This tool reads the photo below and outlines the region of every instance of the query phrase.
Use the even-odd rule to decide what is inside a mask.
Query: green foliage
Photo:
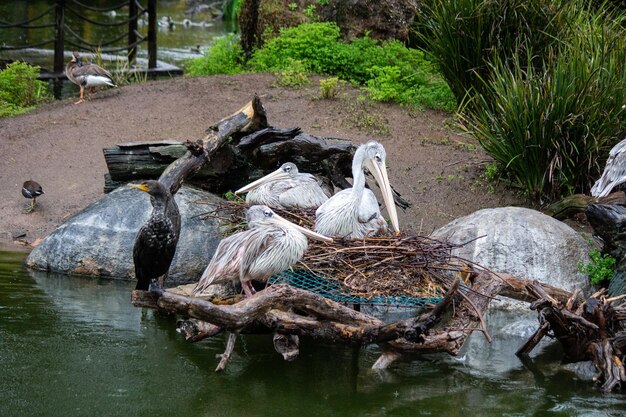
[[[24,113],[32,109],[38,104],[50,98],[48,88],[46,83],[38,80],[39,72],[39,67],[29,65],[23,62],[15,62],[8,65],[6,69],[0,71],[0,117],[12,116]]]
[[[319,81],[320,89],[320,97],[324,99],[332,99],[336,98],[337,94],[338,94],[339,88],[342,82],[338,77],[331,77],[329,78],[323,79]]]
[[[284,87],[300,87],[309,84],[310,80],[307,76],[306,70],[303,64],[299,61],[295,60],[291,60],[291,64],[289,67],[278,73],[278,77],[277,84]]]
[[[491,164],[486,164],[485,167],[485,175],[484,173],[485,178],[489,181],[496,181],[498,169],[496,161]]]
[[[227,35],[227,36],[215,39],[214,43],[207,53],[201,58],[192,59],[187,62],[186,74],[190,76],[196,76],[220,74],[237,74],[243,72],[243,50],[236,35]]]
[[[389,121],[382,115],[375,113],[373,104],[364,96],[359,96],[358,98],[350,103],[350,113],[349,120],[354,127],[365,132],[372,134],[383,136],[389,135],[390,130],[389,125]]]
[[[428,0],[418,26],[420,43],[429,50],[453,92],[460,107],[462,127],[476,138],[503,170],[503,174],[523,187],[528,195],[544,201],[559,198],[574,192],[586,192],[599,174],[609,150],[623,135],[626,123],[621,105],[626,101],[626,37],[624,29],[624,15],[613,14],[615,9],[584,0],[551,0],[494,2],[485,0]]]
[[[224,7],[224,14],[223,19],[226,24],[226,26],[229,31],[233,31],[237,30],[238,20],[240,14],[242,3],[243,5],[244,0],[228,0]]]
[[[557,32],[568,20],[559,18],[560,2],[553,0],[541,0],[531,1],[523,0],[497,1],[475,0],[427,0],[423,6],[417,28],[419,40],[424,47],[430,51],[453,92],[460,105],[468,94],[481,93],[484,89],[483,80],[489,79],[490,71],[489,64],[498,57],[503,61],[515,55],[523,62],[535,52],[537,56],[543,56],[545,51],[558,40]]]
[[[501,164],[507,174],[524,188],[528,194],[538,199],[555,199],[575,191],[584,192],[599,174],[600,159],[622,135],[626,126],[622,106],[626,99],[626,37],[620,25],[621,20],[615,20],[580,9],[572,19],[571,32],[563,32],[568,40],[551,49],[539,65],[529,57],[522,62],[517,55],[505,61],[496,57],[489,66],[490,72],[487,79],[482,79],[482,92],[471,97],[462,109],[463,128],[476,137],[491,156]]]
[[[317,17],[316,14],[316,6],[312,4],[310,5],[309,5],[304,9],[304,13],[307,17],[311,22],[315,21]]]
[[[292,2],[288,4],[288,8],[292,11],[293,11],[297,10],[298,6],[298,4],[294,2]]]
[[[293,28],[281,30],[280,35],[268,41],[261,49],[256,51],[249,63],[253,70],[276,72],[288,68],[292,59],[300,61],[309,72],[334,76],[347,81],[366,85],[367,90],[375,100],[395,102],[451,111],[454,107],[454,99],[445,81],[438,75],[437,70],[421,51],[407,48],[399,41],[393,40],[380,43],[368,37],[358,38],[347,44],[342,41],[338,27],[333,23],[309,23]]]
[[[599,250],[595,249],[589,252],[592,263],[583,264],[582,262],[577,263],[579,271],[589,275],[589,278],[592,285],[597,285],[607,281],[611,280],[615,272],[616,259],[608,254],[602,255]]]

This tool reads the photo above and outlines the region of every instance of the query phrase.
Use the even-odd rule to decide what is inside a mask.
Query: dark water
[[[171,17],[174,24],[171,28],[167,25],[160,26],[157,34],[158,60],[184,67],[186,59],[202,56],[197,50],[204,51],[210,46],[214,37],[222,36],[232,30],[222,19],[212,19],[208,12],[189,14],[189,2],[185,0],[158,0],[157,5],[157,13],[158,19]],[[34,18],[55,4],[54,0],[1,0],[0,5],[0,20],[12,23],[17,23]],[[80,20],[71,12],[66,12],[66,21],[69,27],[81,37],[95,44],[116,38],[127,33],[127,25],[115,26],[99,26],[90,24]],[[2,28],[0,32],[0,45],[20,46],[42,42],[53,38],[53,28],[38,29]],[[0,51],[0,58],[22,59],[49,69],[53,67],[53,44],[48,44],[23,51]],[[111,23],[122,22],[128,19],[128,8],[119,9],[115,14],[82,9],[70,0],[66,0],[69,7],[92,20],[101,23]],[[118,0],[80,1],[93,7],[106,8],[124,3]],[[48,24],[54,22],[54,12],[32,24]],[[138,57],[147,58],[147,43],[143,42],[138,49]],[[147,25],[139,25],[138,31],[143,35],[147,36]],[[66,40],[76,42],[76,38],[69,31],[65,36]],[[66,45],[67,61],[73,47]],[[115,46],[122,46],[123,41]],[[148,2],[142,1],[145,7]],[[123,50],[120,55],[125,56]],[[188,24],[184,25],[185,18]]]
[[[128,300],[133,283],[38,273],[25,270],[22,265],[24,255],[0,251],[0,416],[321,416],[467,416],[625,416],[626,400],[623,394],[602,395],[589,381],[581,381],[558,366],[559,347],[549,347],[533,359],[531,368],[525,368],[512,353],[523,339],[499,336],[493,329],[494,345],[485,347],[478,337],[463,357],[456,359],[440,355],[395,364],[384,373],[369,370],[379,351],[373,348],[354,351],[351,347],[328,345],[306,339],[301,341],[301,355],[293,362],[287,363],[273,350],[271,336],[243,336],[238,339],[234,355],[225,372],[215,374],[216,355],[224,350],[224,336],[194,344],[186,343],[175,331],[175,320],[133,307]]]

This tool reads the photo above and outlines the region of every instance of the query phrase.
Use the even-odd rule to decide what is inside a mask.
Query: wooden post
[[[157,67],[157,11],[156,7],[157,3],[156,0],[148,0],[148,65],[148,69],[152,69]]]
[[[129,69],[134,63],[137,49],[135,44],[137,40],[136,29],[137,31],[137,23],[138,13],[137,0],[129,0],[129,12],[128,35],[128,57]]]
[[[64,16],[65,0],[56,0],[55,15],[55,27],[54,50],[54,72],[58,74],[63,73],[64,67]]]

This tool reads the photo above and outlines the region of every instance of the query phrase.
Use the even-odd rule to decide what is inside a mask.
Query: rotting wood
[[[596,295],[600,298],[591,297],[582,303],[573,303],[573,297],[565,302],[556,300],[535,282],[528,285],[528,291],[538,299],[531,304],[531,309],[537,311],[540,324],[540,328],[517,353],[521,355],[529,353],[537,344],[543,336],[550,334],[560,342],[564,349],[564,362],[576,362],[588,360],[592,360],[600,373],[603,391],[608,392],[620,387],[622,383],[626,381],[626,369],[621,359],[626,354],[623,344],[619,342],[623,336],[615,334],[622,329],[619,312],[623,310],[623,306],[614,308],[601,293]]]
[[[523,280],[503,274],[498,277],[484,270],[474,278],[471,290],[461,287],[465,297],[453,297],[456,288],[451,288],[444,301],[433,310],[419,316],[393,323],[387,324],[378,319],[307,291],[298,289],[284,284],[271,286],[251,297],[230,305],[221,305],[197,298],[184,295],[184,291],[171,290],[149,293],[133,290],[133,304],[150,307],[181,315],[210,324],[226,331],[242,333],[258,333],[273,332],[288,335],[308,336],[328,341],[362,345],[375,343],[382,344],[387,353],[374,366],[380,368],[382,362],[386,361],[386,367],[404,354],[416,354],[442,352],[457,355],[466,339],[481,323],[481,316],[486,310],[490,301],[506,286],[511,294]],[[455,298],[454,315],[448,320],[435,328],[435,325],[449,308]],[[564,292],[549,286],[543,286],[545,292],[555,297],[562,297]],[[186,331],[194,336],[191,340],[200,340],[202,331]],[[516,298],[528,298],[527,292],[519,290]],[[209,327],[208,335],[214,332],[214,327]],[[507,280],[517,282],[513,286]]]

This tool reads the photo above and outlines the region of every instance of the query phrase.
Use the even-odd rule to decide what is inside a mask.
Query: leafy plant
[[[558,32],[568,21],[562,12],[561,2],[552,0],[511,0],[506,2],[478,0],[427,0],[422,7],[417,26],[417,36],[421,45],[431,53],[460,105],[468,94],[481,93],[484,89],[483,80],[489,80],[490,71],[489,64],[498,57],[505,62],[512,56],[518,56],[522,62],[534,59],[531,51],[535,51],[537,57],[544,56],[543,52],[558,41]]]
[[[597,248],[588,252],[592,262],[584,264],[580,261],[578,264],[579,271],[589,275],[589,278],[592,285],[597,285],[607,281],[611,280],[615,272],[616,259],[608,254],[601,254]]]
[[[213,44],[203,57],[190,60],[187,63],[186,73],[190,76],[195,76],[221,74],[237,74],[243,72],[244,68],[242,64],[243,60],[243,50],[240,44],[237,36],[231,34],[226,36],[215,39]]]
[[[452,111],[455,105],[453,95],[435,66],[427,59],[423,52],[405,47],[401,42],[395,40],[379,42],[368,37],[358,38],[349,43],[344,43],[336,23],[306,23],[294,28],[280,30],[280,35],[266,42],[263,47],[255,52],[249,63],[252,70],[277,72],[289,67],[291,58],[300,61],[309,72],[324,75],[331,75],[346,81],[363,84],[374,100],[389,101],[423,107]]]
[[[498,169],[497,164],[498,163],[494,162],[493,163],[485,165],[485,171],[484,175],[486,180],[491,181],[495,181],[497,177],[497,173]]]
[[[12,116],[24,113],[31,110],[38,104],[50,98],[50,93],[46,83],[38,80],[39,72],[39,67],[29,65],[23,62],[16,61],[8,65],[4,70],[0,71],[0,117]]]
[[[339,86],[343,83],[338,77],[331,77],[329,78],[323,79],[319,81],[320,89],[320,94],[321,98],[326,99],[334,99],[337,95],[339,90]]]
[[[310,5],[309,5],[304,9],[304,13],[307,18],[312,22],[316,20],[316,6],[312,4]]]
[[[290,66],[286,69],[278,73],[278,77],[277,84],[284,87],[300,87],[309,84],[310,81],[307,75],[306,70],[304,66],[301,62],[296,60],[292,60]]]
[[[293,11],[297,10],[298,6],[298,4],[294,2],[292,2],[288,4],[288,8],[292,11]]]

